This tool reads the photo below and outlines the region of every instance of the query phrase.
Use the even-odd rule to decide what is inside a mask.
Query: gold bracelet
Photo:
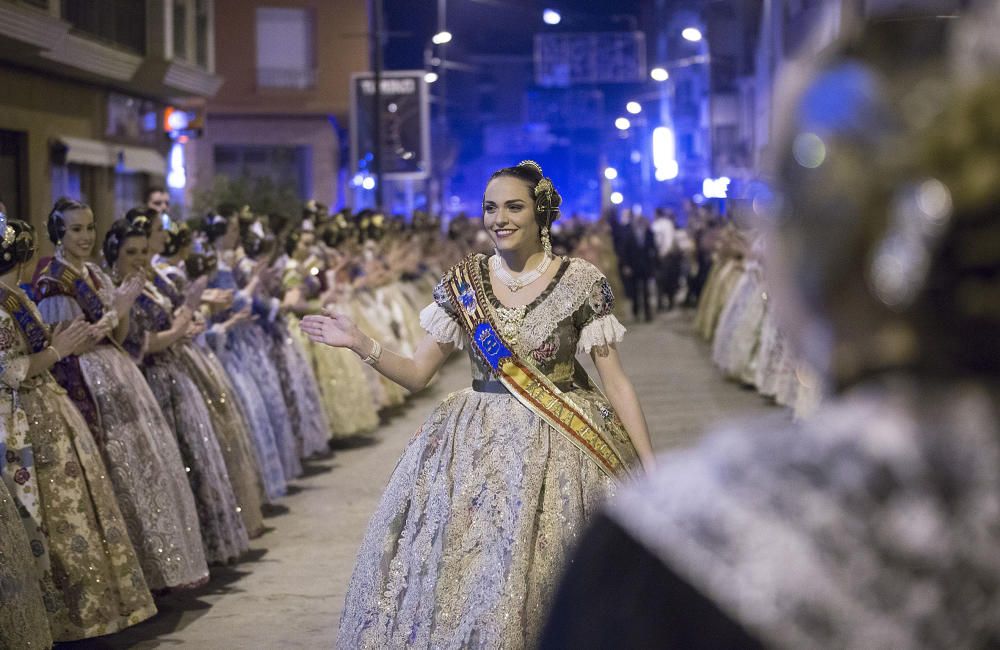
[[[55,353],[56,359],[57,360],[53,363],[57,363],[61,361],[63,357],[62,356],[59,352],[53,345],[46,346],[46,350],[51,350]]]
[[[373,339],[372,338],[373,346],[371,352],[362,360],[366,363],[374,368],[381,358],[382,348],[379,342]]]

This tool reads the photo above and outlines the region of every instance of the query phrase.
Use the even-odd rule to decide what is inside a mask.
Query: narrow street
[[[266,521],[273,529],[252,543],[252,559],[235,567],[214,569],[211,584],[195,592],[167,596],[159,601],[160,614],[152,620],[115,636],[61,647],[112,648],[154,648],[178,646],[209,649],[262,648],[331,648],[355,555],[370,514],[395,463],[407,441],[436,402],[446,394],[469,385],[468,363],[458,358],[446,367],[436,384],[415,399],[368,440],[351,449],[339,451],[332,459],[312,463],[275,515]],[[671,313],[651,324],[632,325],[622,348],[625,366],[637,387],[657,450],[687,445],[715,423],[739,415],[757,414],[775,409],[754,392],[724,381],[710,363],[708,348],[690,332],[690,313]]]

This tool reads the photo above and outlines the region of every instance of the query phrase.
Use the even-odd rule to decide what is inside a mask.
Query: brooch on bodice
[[[526,315],[527,309],[527,305],[514,308],[498,307],[496,310],[499,332],[505,339],[513,345],[517,343],[519,336],[521,325]]]

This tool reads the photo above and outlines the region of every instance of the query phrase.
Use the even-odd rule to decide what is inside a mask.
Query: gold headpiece
[[[517,166],[528,166],[533,168],[537,170],[540,175],[544,175],[541,166],[536,162],[532,160],[522,160]]]
[[[15,242],[16,234],[14,228],[9,225],[7,217],[4,213],[0,212],[0,233],[2,233],[2,243],[4,247],[9,247]]]

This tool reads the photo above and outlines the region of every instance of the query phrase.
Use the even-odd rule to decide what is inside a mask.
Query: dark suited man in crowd
[[[654,235],[647,218],[643,216],[634,216],[624,238],[622,263],[626,286],[631,288],[633,312],[634,318],[638,321],[641,313],[647,322],[652,320],[652,315],[649,291],[650,280],[655,277],[657,262],[657,250]]]
[[[682,260],[682,254],[678,246],[677,237],[676,217],[672,210],[658,207],[652,228],[657,249],[658,262],[656,275],[658,291],[657,300],[657,311],[673,309],[675,296],[678,292],[681,274]]]

